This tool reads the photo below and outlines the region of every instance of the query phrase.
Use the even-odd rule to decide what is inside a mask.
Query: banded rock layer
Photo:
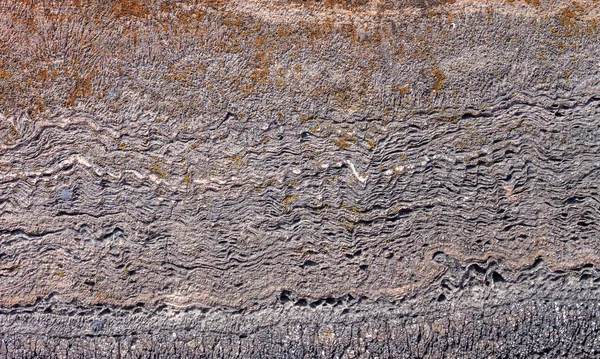
[[[344,357],[593,357],[597,356],[598,210],[600,112],[598,2],[464,2],[334,1],[317,2],[155,1],[56,1],[41,3],[4,0],[0,12],[0,351],[7,358],[44,357]]]

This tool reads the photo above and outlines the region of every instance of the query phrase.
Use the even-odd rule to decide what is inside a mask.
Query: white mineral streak
[[[347,161],[347,162],[351,169],[353,174],[360,182],[364,182],[363,183],[367,181],[368,175],[364,177],[359,174],[356,169],[354,165],[354,164],[349,161]]]

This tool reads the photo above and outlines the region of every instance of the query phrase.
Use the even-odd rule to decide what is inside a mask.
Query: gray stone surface
[[[507,2],[291,1],[72,1],[36,2],[5,0],[0,7],[0,356],[11,358],[230,358],[475,358],[598,357],[598,193],[600,154],[600,55],[597,1],[578,2],[550,1]]]

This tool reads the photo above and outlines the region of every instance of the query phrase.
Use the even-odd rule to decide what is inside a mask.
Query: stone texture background
[[[9,358],[44,357],[232,357],[249,358],[595,357],[598,350],[598,198],[600,138],[599,1],[320,1],[4,1],[0,1],[0,355]]]

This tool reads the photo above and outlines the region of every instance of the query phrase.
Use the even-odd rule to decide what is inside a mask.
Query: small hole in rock
[[[289,291],[285,290],[280,294],[280,298],[279,299],[281,303],[286,303],[290,301],[290,299],[289,297],[291,293]]]
[[[442,262],[444,262],[446,258],[446,254],[445,253],[441,251],[438,251],[433,254],[432,259],[433,260],[439,263]]]
[[[365,271],[367,270],[369,266],[367,265],[360,265],[359,268],[364,271]]]
[[[308,260],[304,262],[301,266],[303,268],[311,267],[314,266],[318,265],[318,263],[310,260]]]
[[[310,306],[310,307],[314,309],[315,308],[316,308],[325,302],[321,299],[320,299],[316,301],[311,303]]]
[[[502,275],[501,275],[497,272],[493,272],[492,275],[492,281],[495,283],[505,282],[505,280]]]
[[[471,269],[473,269],[476,273],[481,274],[485,274],[486,272],[486,270],[480,266],[476,264],[472,264],[474,265],[471,265]]]
[[[440,294],[437,299],[437,302],[442,302],[446,301],[446,296],[444,294]]]
[[[306,307],[308,304],[306,299],[298,299],[300,300],[296,301],[295,306]]]

